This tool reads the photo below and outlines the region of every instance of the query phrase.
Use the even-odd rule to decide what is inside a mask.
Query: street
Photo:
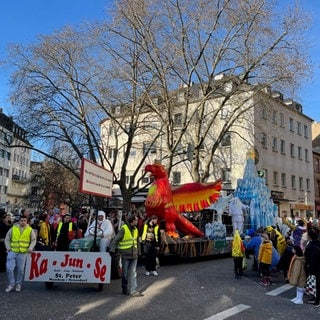
[[[9,293],[3,292],[7,284],[5,273],[0,273],[1,293],[1,319],[15,319],[68,320],[72,319],[81,320],[95,319],[138,320],[149,319],[182,320],[202,320],[231,319],[244,320],[319,319],[320,311],[309,304],[295,305],[289,300],[295,296],[295,289],[285,283],[281,274],[273,279],[274,285],[269,287],[262,287],[255,282],[259,280],[256,271],[251,271],[252,259],[248,260],[248,269],[244,277],[239,280],[234,279],[232,257],[222,258],[160,266],[158,277],[144,275],[144,268],[140,265],[138,269],[138,289],[144,293],[144,297],[128,297],[121,294],[121,280],[112,280],[110,284],[104,286],[104,290],[99,292],[96,284],[56,284],[52,290],[46,290],[44,283],[40,282],[25,282],[20,293],[13,292]]]

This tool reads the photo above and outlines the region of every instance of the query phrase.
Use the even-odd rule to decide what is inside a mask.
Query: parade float
[[[170,184],[166,170],[161,163],[156,161],[151,165],[147,165],[145,169],[154,180],[153,184],[150,186],[145,203],[145,207],[147,216],[157,215],[161,224],[164,222],[165,229],[162,234],[162,243],[160,251],[160,256],[175,255],[182,258],[191,258],[210,255],[218,253],[214,251],[218,243],[213,240],[206,238],[204,232],[194,225],[186,216],[189,213],[199,212],[208,207],[218,199],[221,191],[222,184],[221,180],[211,183],[190,183],[174,188]],[[219,247],[219,254],[225,247],[225,243]]]
[[[277,220],[277,206],[272,202],[270,191],[265,183],[265,179],[258,176],[256,167],[257,153],[254,149],[248,149],[243,178],[238,180],[236,189],[230,194],[226,196],[221,196],[222,180],[211,183],[190,183],[175,188],[171,186],[164,166],[157,162],[146,166],[145,170],[155,179],[149,189],[145,204],[147,216],[157,215],[160,221],[164,222],[165,228],[162,238],[162,244],[160,252],[161,256],[175,255],[181,258],[190,258],[224,254],[229,254],[231,250],[232,232],[228,234],[227,227],[222,218],[223,215],[228,214],[228,208],[232,199],[237,198],[241,204],[247,208],[243,212],[243,233],[245,234],[249,229],[266,228],[275,224]],[[189,218],[200,217],[202,224],[195,226],[196,222]],[[209,216],[212,220],[204,219],[205,214]]]

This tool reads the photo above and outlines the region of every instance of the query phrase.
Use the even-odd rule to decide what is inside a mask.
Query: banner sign
[[[80,184],[80,192],[105,197],[112,197],[113,175],[111,171],[107,170],[101,166],[100,166],[93,162],[83,158],[81,163]]]
[[[76,252],[44,251],[34,251],[27,255],[27,259],[25,273],[25,281],[32,281],[55,282],[74,283],[110,283],[111,259],[109,253],[91,252]]]

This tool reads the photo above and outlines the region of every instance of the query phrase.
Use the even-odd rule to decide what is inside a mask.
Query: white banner
[[[112,172],[84,158],[83,158],[81,163],[80,182],[80,192],[91,194],[98,196],[107,197],[112,197],[113,176]]]
[[[109,253],[91,252],[76,252],[44,251],[34,251],[28,255],[27,260],[25,274],[25,281],[32,281],[55,282],[74,283],[110,283],[111,259]]]

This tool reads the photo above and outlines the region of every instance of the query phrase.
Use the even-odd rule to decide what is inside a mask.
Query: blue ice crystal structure
[[[260,227],[264,227],[276,224],[278,212],[278,209],[271,198],[271,194],[269,188],[266,186],[264,178],[258,177],[254,159],[250,158],[247,158],[243,178],[237,180],[237,186],[234,192],[234,196],[239,198],[242,202],[250,208],[249,213],[244,215],[244,223],[245,227],[249,226],[255,230]]]

